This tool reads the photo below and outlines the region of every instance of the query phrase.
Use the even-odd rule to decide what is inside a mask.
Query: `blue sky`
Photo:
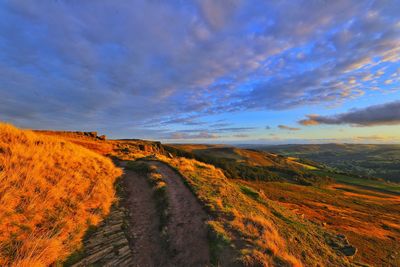
[[[232,143],[315,143],[334,142],[391,143],[400,141],[400,3],[395,0],[370,1],[354,0],[325,1],[321,0],[254,1],[234,0],[162,1],[158,0],[40,1],[9,0],[0,2],[0,120],[25,128],[69,130],[96,130],[114,138],[140,138],[161,140],[167,142]]]

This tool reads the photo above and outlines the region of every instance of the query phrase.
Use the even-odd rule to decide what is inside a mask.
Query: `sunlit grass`
[[[39,134],[28,131],[23,131],[6,124],[0,124],[0,266],[47,266],[64,258],[80,246],[82,237],[89,225],[98,223],[108,212],[114,197],[113,183],[121,173],[120,169],[116,168],[110,160],[92,151],[71,143],[60,137]]]

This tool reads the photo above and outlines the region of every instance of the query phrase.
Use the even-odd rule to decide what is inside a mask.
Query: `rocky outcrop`
[[[357,248],[351,245],[348,240],[346,236],[342,234],[337,234],[336,236],[332,236],[327,239],[328,244],[335,250],[344,255],[348,257],[350,257],[354,256],[357,252]]]
[[[70,137],[82,137],[91,139],[102,140],[106,140],[106,135],[102,135],[98,136],[98,133],[95,131],[83,132],[85,131],[63,131],[43,130],[34,130],[34,132],[51,135],[58,135]]]
[[[108,218],[91,234],[88,237],[84,242],[84,247],[81,259],[77,262],[68,266],[76,267],[91,266],[127,266],[132,265],[133,259],[129,245],[129,243],[124,231],[124,224],[125,212],[123,208],[114,206]]]

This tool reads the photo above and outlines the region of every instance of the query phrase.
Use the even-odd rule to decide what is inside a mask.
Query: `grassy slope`
[[[175,155],[193,158],[206,163],[212,164],[222,169],[228,178],[239,178],[249,180],[279,181],[288,180],[299,183],[321,183],[326,182],[325,177],[316,176],[312,170],[318,169],[310,164],[299,162],[297,158],[285,157],[266,152],[219,145],[167,145],[165,149]]]
[[[400,256],[398,252],[400,249],[400,244],[396,241],[400,239],[400,214],[399,209],[400,201],[400,197],[397,195],[368,190],[355,186],[340,184],[333,184],[320,188],[309,186],[302,186],[288,183],[272,182],[268,183],[262,182],[238,181],[239,184],[248,186],[259,189],[269,198],[275,201],[279,206],[283,206],[308,220],[312,221],[320,225],[324,225],[324,228],[346,235],[351,243],[358,248],[358,252],[353,260],[371,264],[374,266],[400,266]]]
[[[188,145],[184,144],[182,145],[174,145],[172,146],[197,155],[213,156],[217,158],[227,158],[234,159],[238,162],[245,163],[251,166],[273,166],[295,168],[315,169],[315,167],[304,164],[296,161],[296,158],[284,158],[272,153],[247,149],[242,149],[234,147],[219,145]]]
[[[306,237],[315,230],[315,224],[322,226],[322,230],[316,230],[316,232],[333,231],[337,233],[344,233],[359,250],[353,261],[366,262],[375,265],[399,265],[400,256],[395,252],[400,248],[396,242],[399,237],[400,226],[397,222],[400,218],[398,205],[400,204],[398,196],[400,192],[399,184],[360,178],[354,176],[335,173],[321,169],[317,170],[308,169],[320,177],[330,177],[343,184],[316,186],[303,186],[286,182],[273,182],[230,180],[230,183],[238,185],[243,193],[258,199],[261,191],[268,198],[273,200],[270,206],[277,209],[283,207],[296,213],[305,220],[291,224],[299,229],[291,229],[284,224],[291,221],[286,219],[278,220],[282,216],[269,217],[270,221],[275,221],[277,229],[282,229],[282,236],[288,243],[288,249],[298,248],[299,244],[290,242],[302,228]],[[211,155],[215,157],[235,158],[239,163],[244,161],[248,164],[272,164],[263,160],[266,154],[248,150],[208,146],[196,147],[196,145],[180,145],[176,146],[188,152]],[[316,241],[311,239],[303,242],[302,250],[307,248]],[[311,225],[305,221],[312,221]]]
[[[96,153],[71,143],[60,137],[38,134],[28,131],[21,131],[9,125],[0,124],[0,252],[0,266],[10,265],[17,266],[47,266],[65,257],[80,246],[81,238],[89,225],[98,223],[108,212],[114,197],[113,183],[121,173],[110,160]]]
[[[180,158],[167,158],[159,155],[159,159],[168,163],[180,172],[189,186],[213,217],[209,224],[218,237],[216,242],[228,243],[234,245],[238,257],[242,263],[248,266],[269,266],[273,265],[284,266],[314,266],[322,263],[329,266],[345,266],[349,264],[346,258],[337,255],[326,243],[325,236],[332,235],[317,225],[301,219],[295,214],[280,206],[278,202],[271,200],[259,191],[239,185],[232,180],[227,179],[221,170],[209,165],[192,159]],[[219,247],[213,244],[212,248]]]

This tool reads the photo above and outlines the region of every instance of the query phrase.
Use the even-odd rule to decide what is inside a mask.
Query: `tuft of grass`
[[[169,216],[169,203],[167,193],[167,185],[161,173],[159,173],[157,167],[154,165],[150,165],[145,163],[148,167],[149,172],[147,174],[149,181],[152,186],[154,191],[154,195],[156,202],[158,213],[160,217],[160,230],[163,236],[165,241],[167,242],[168,238],[166,229]]]
[[[137,172],[141,174],[147,174],[151,172],[152,170],[149,165],[144,162],[136,161],[129,161],[126,167],[128,169]]]
[[[252,198],[256,200],[259,200],[260,196],[258,192],[251,188],[247,186],[243,185],[239,185],[241,192]]]
[[[211,263],[215,266],[219,266],[219,256],[227,247],[231,245],[231,240],[224,228],[218,221],[210,221],[207,223],[208,227],[208,234],[210,253],[210,257]]]
[[[80,248],[83,235],[89,226],[98,224],[109,211],[111,204],[115,198],[113,185],[117,177],[121,175],[121,170],[115,167],[111,160],[85,148],[71,143],[60,137],[47,135],[20,130],[8,124],[0,124],[0,266],[48,266],[64,259],[72,252]]]

